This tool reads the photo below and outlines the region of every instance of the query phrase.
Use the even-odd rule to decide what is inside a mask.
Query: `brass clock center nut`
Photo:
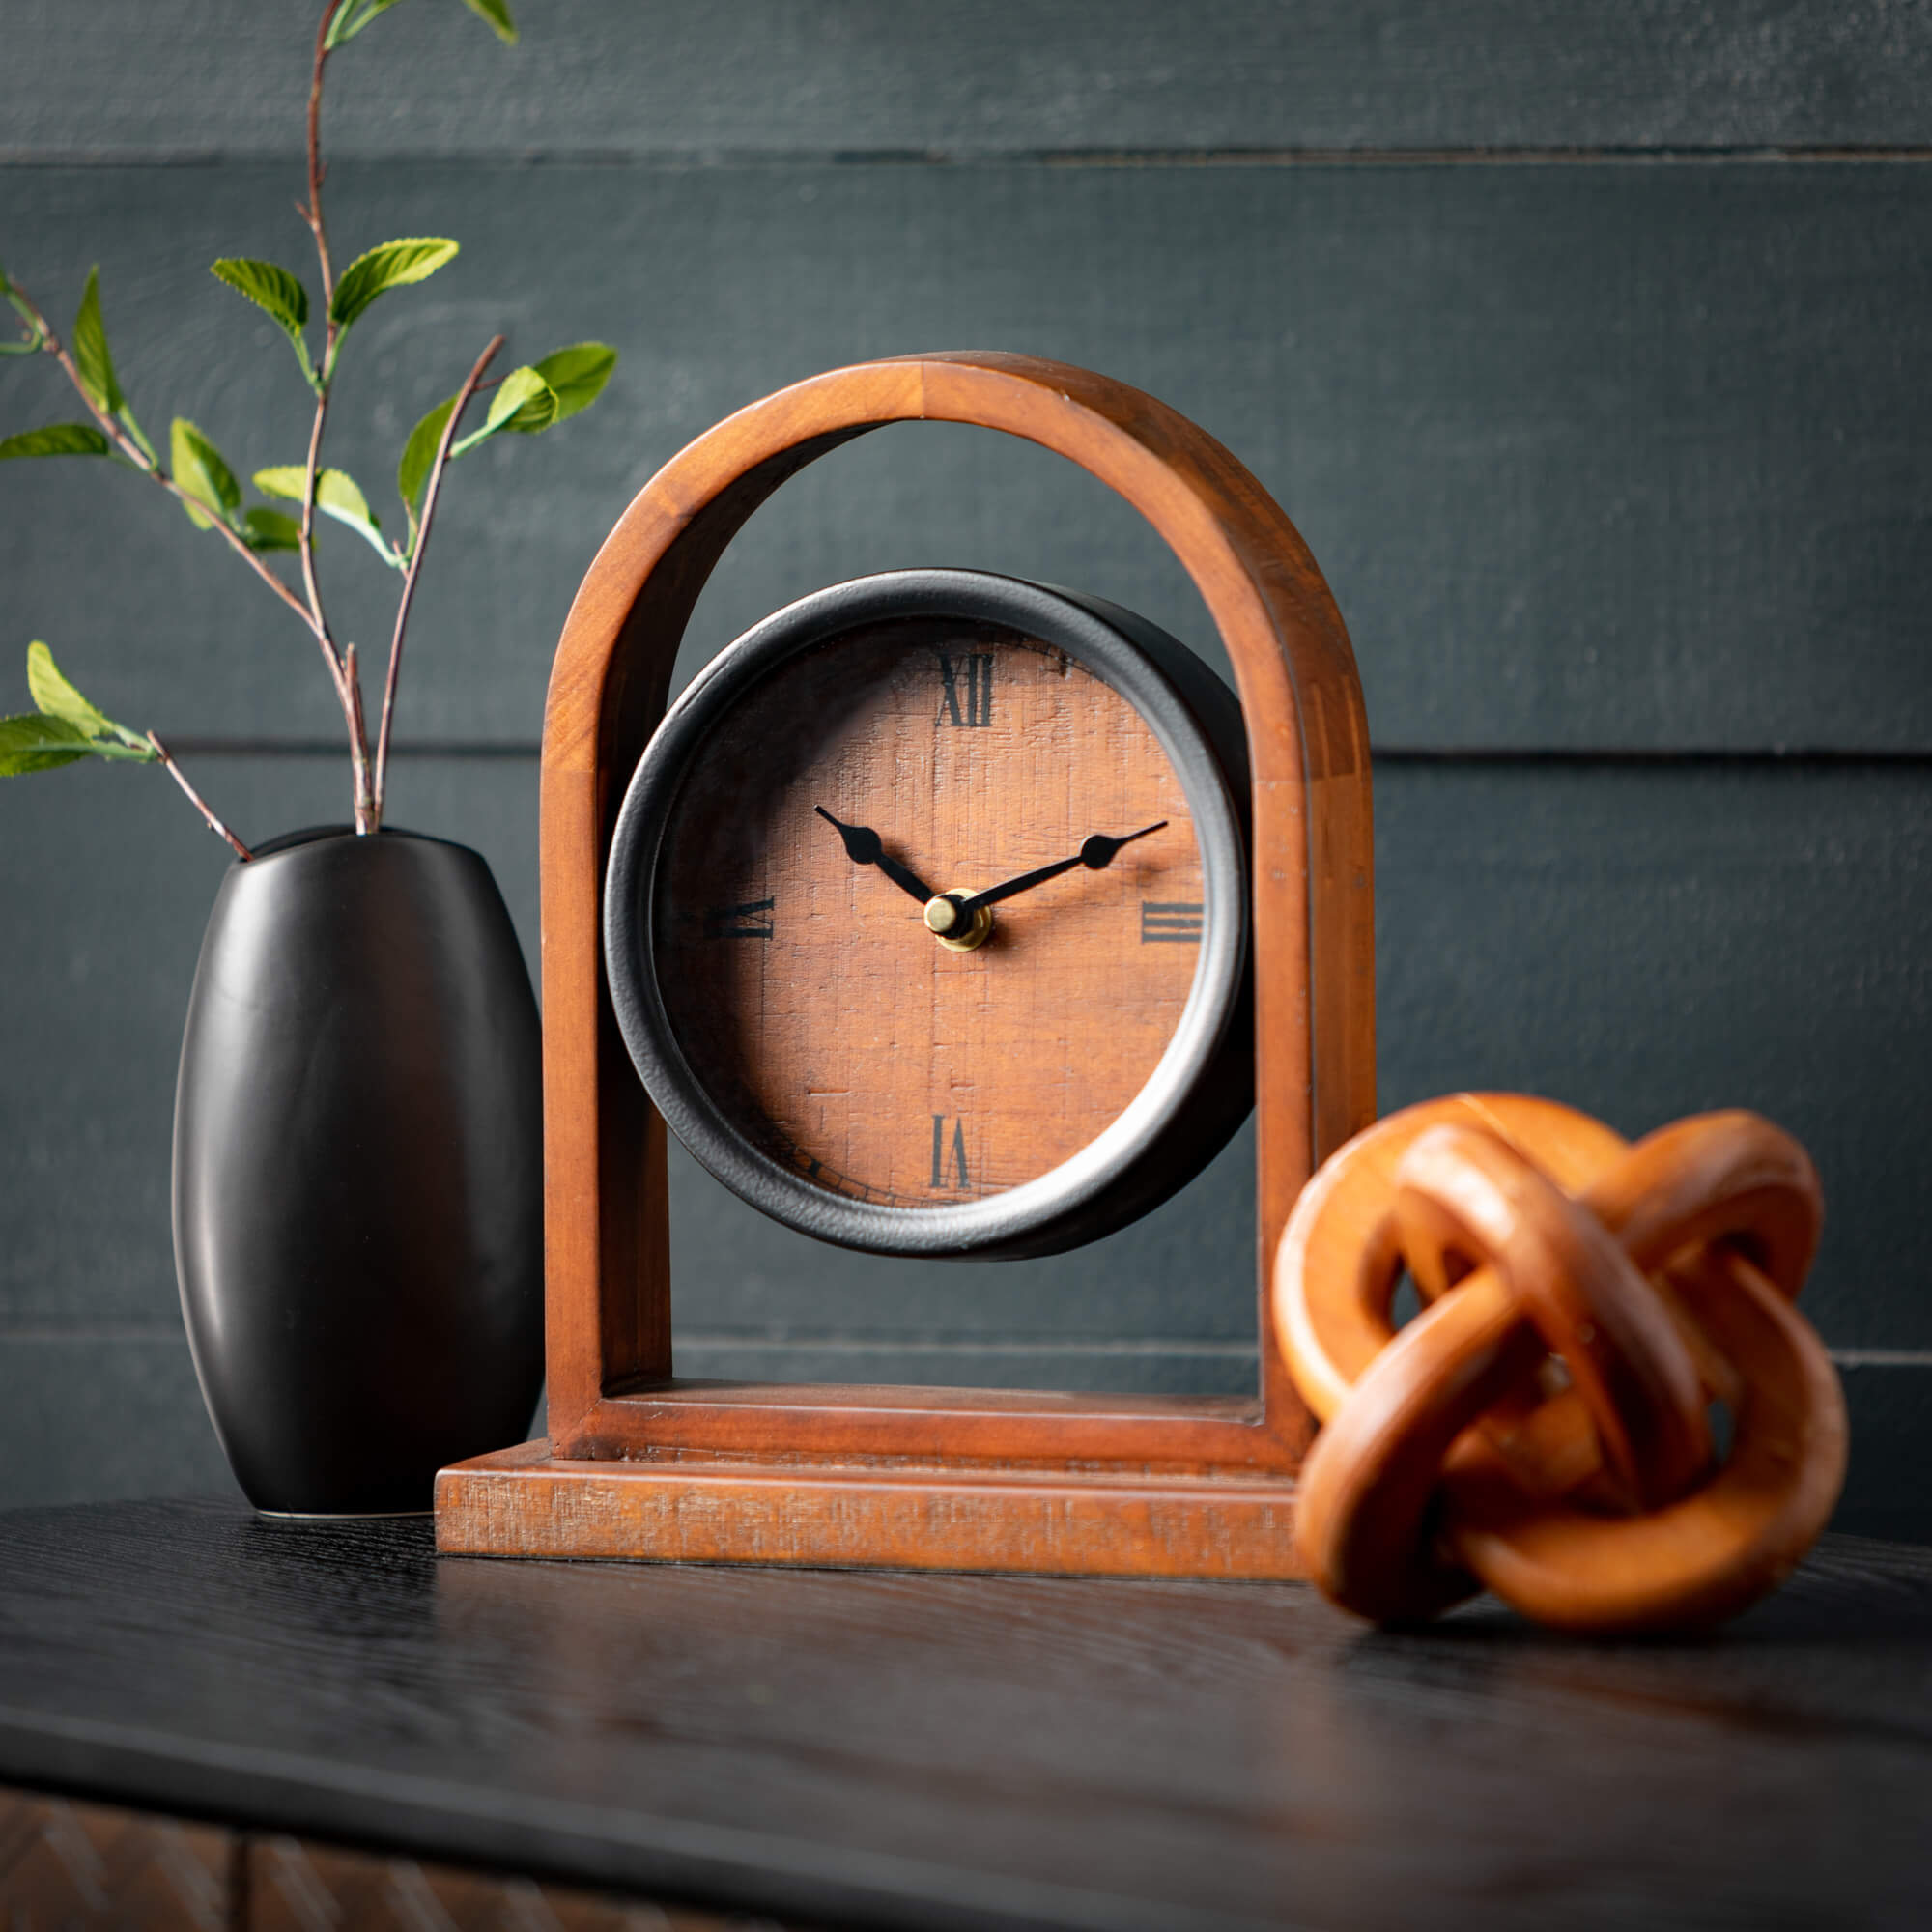
[[[973,913],[963,931],[954,931],[959,923],[959,900],[966,895],[953,894],[941,894],[929,900],[924,909],[924,922],[941,945],[952,951],[969,952],[980,947],[990,935],[994,922],[993,908],[981,906]]]

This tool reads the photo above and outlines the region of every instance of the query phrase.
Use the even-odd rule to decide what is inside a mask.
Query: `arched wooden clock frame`
[[[1313,1428],[1268,1328],[1265,1264],[1314,1166],[1375,1117],[1372,823],[1368,736],[1354,658],[1332,596],[1294,526],[1243,467],[1206,433],[1151,397],[1091,372],[1036,358],[972,351],[882,360],[834,371],[781,391],[724,420],[670,461],[634,500],[593,561],[567,618],[549,687],[541,778],[549,1437],[442,1471],[437,1497],[439,1548],[451,1552],[1258,1577],[1292,1575],[1293,1481]],[[602,974],[600,900],[611,828],[629,776],[665,708],[673,662],[696,598],[731,537],[784,479],[833,448],[884,424],[923,420],[993,427],[1063,454],[1133,504],[1170,546],[1199,588],[1230,657],[1245,719],[1252,773],[1261,1387],[1252,1399],[686,1381],[672,1378],[665,1133],[621,1044]]]

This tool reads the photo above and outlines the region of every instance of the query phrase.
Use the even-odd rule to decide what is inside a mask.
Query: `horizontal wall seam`
[[[1911,748],[1844,748],[1809,747],[1704,748],[1561,747],[1539,748],[1372,745],[1371,754],[1375,763],[1406,764],[1559,765],[1625,766],[1879,767],[1932,768],[1932,751]]]
[[[15,1322],[0,1321],[0,1345],[50,1343],[66,1345],[84,1343],[179,1344],[185,1347],[186,1335],[180,1320],[169,1322],[64,1322],[41,1319]]]
[[[1587,765],[1631,766],[1870,767],[1932,768],[1932,749],[1907,748],[1845,749],[1824,747],[1681,748],[1590,747],[1441,747],[1383,744],[1372,746],[1372,759],[1378,764]],[[198,738],[168,733],[169,752],[179,756],[328,757],[344,755],[344,745],[333,739],[222,737]],[[534,760],[541,754],[536,740],[397,740],[391,751],[396,757]]]
[[[1213,1341],[1166,1337],[1078,1339],[1009,1339],[952,1336],[904,1338],[873,1335],[818,1334],[806,1338],[731,1331],[690,1333],[673,1330],[673,1345],[679,1349],[739,1350],[752,1349],[798,1353],[1065,1355],[1157,1356],[1247,1360],[1257,1355],[1257,1344],[1251,1340]]]
[[[904,1339],[870,1335],[817,1335],[808,1338],[727,1332],[675,1333],[673,1342],[679,1349],[775,1351],[802,1355],[838,1353],[948,1356],[995,1355],[1027,1357],[1074,1356],[1252,1360],[1258,1351],[1255,1342],[1155,1337],[1081,1340],[984,1340],[955,1337]],[[0,1322],[0,1346],[43,1344],[65,1345],[103,1343],[185,1346],[185,1336],[179,1322]],[[1932,1349],[1852,1348],[1829,1348],[1830,1358],[1840,1368],[1932,1368]]]
[[[1551,147],[1010,149],[713,149],[668,150],[544,149],[347,150],[332,157],[342,165],[629,168],[672,172],[843,167],[966,168],[1105,168],[1498,167],[1543,166],[1909,165],[1932,161],[1932,146],[1771,146],[1721,147]],[[0,145],[0,168],[217,168],[225,166],[304,165],[301,151],[282,148],[48,148]]]
[[[346,757],[346,743],[334,738],[267,738],[217,736],[197,738],[170,732],[165,740],[171,756]],[[391,743],[392,757],[420,756],[458,759],[497,759],[534,761],[541,755],[537,741],[495,740],[398,740]]]

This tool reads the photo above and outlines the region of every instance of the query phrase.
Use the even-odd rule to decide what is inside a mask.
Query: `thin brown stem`
[[[405,634],[421,562],[428,547],[441,478],[466,407],[482,383],[486,369],[503,345],[503,335],[494,336],[476,361],[458,393],[440,437],[426,485],[421,521],[406,571],[389,650],[375,762],[374,811],[376,825],[380,827],[384,803],[391,725]]]
[[[209,827],[228,843],[242,862],[249,861],[253,855],[207,804],[156,735],[151,731],[145,734],[148,743],[165,769],[198,810]]]
[[[210,516],[207,506],[195,500],[129,437],[121,423],[95,401],[71,356],[30,296],[10,276],[13,290],[32,315],[44,352],[53,355],[92,415],[124,459],[199,515]],[[211,523],[261,581],[311,629],[315,628],[302,600],[270,569],[261,557],[217,515]]]
[[[323,603],[314,540],[318,477],[339,331],[330,310],[335,282],[321,200],[325,170],[320,154],[320,120],[329,27],[345,0],[327,0],[316,32],[307,115],[307,205],[301,211],[316,246],[326,321],[323,353],[316,379],[316,400],[307,453],[298,549],[303,582],[312,626],[325,651],[348,729],[353,776],[355,819],[358,833],[374,830],[368,776],[368,742],[353,644],[345,654],[336,650]]]
[[[318,372],[316,401],[305,465],[305,479],[298,549],[305,591],[317,633],[328,645],[332,672],[347,713],[347,693],[322,604],[313,541],[317,478],[336,337],[333,319],[326,321],[324,354]],[[327,318],[333,293],[332,268],[320,196],[325,173],[320,155],[320,120],[329,27],[344,0],[327,0],[316,30],[307,115],[307,205],[301,212],[315,242],[322,281],[324,313]]]
[[[320,120],[325,66],[328,56],[327,34],[344,0],[328,0],[319,23],[315,43],[307,115],[307,156],[308,207],[302,212],[316,242],[322,279],[324,308],[327,307],[333,295],[333,276],[321,205],[321,191],[326,171],[320,159]]]
[[[335,671],[339,691],[342,685],[337,659],[322,601],[314,548],[314,525],[321,448],[327,416],[328,390],[326,380],[318,390],[305,464],[305,481],[299,537],[299,554],[303,580],[313,629],[324,643]]]
[[[367,736],[356,648],[352,640],[344,652],[343,681],[346,695],[345,705],[350,725],[353,795],[355,828],[359,837],[379,830],[380,819],[375,811],[367,750]]]

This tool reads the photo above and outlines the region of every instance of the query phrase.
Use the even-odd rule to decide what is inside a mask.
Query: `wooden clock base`
[[[535,1440],[440,1471],[436,1493],[437,1546],[442,1554],[581,1558],[1263,1580],[1301,1577],[1293,1538],[1294,1481],[1284,1476],[1171,1474],[815,1463],[809,1467],[717,1460],[573,1462],[554,1459],[546,1442]]]

